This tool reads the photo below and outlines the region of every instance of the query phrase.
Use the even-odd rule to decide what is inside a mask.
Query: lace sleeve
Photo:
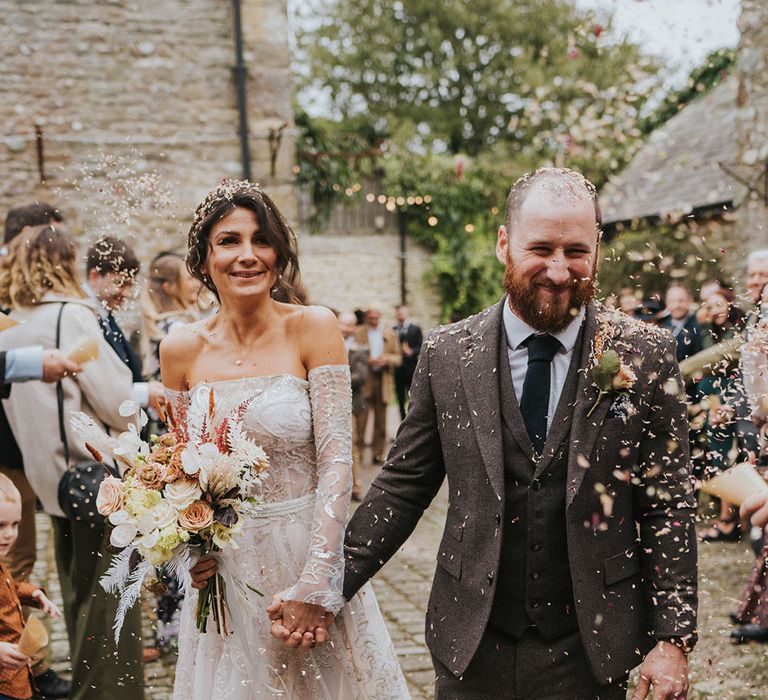
[[[343,540],[352,486],[351,459],[352,444],[351,429],[351,391],[349,366],[344,365],[316,367],[309,372],[310,395],[317,460],[317,488],[308,558],[298,581],[288,590],[280,594],[280,598],[317,604],[336,615],[344,605],[345,601],[342,593],[344,572]]]

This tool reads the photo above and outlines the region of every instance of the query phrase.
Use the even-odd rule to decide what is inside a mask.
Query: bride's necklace
[[[246,358],[249,356],[251,351],[258,340],[259,340],[260,336],[258,336],[252,340],[242,353],[234,353],[240,355],[241,359],[235,359],[235,366],[241,366]]]

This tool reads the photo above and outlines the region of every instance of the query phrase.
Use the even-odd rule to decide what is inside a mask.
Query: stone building
[[[660,223],[671,223],[687,232],[693,230],[721,250],[721,264],[738,280],[743,279],[747,252],[768,246],[768,4],[760,0],[743,0],[739,26],[741,33],[736,64],[729,77],[709,92],[688,105],[650,136],[648,141],[626,168],[610,180],[601,193],[606,232],[609,236],[637,221],[652,227]]]
[[[178,246],[196,203],[222,176],[243,176],[235,73],[236,55],[234,2],[199,0],[0,0],[0,205],[0,211],[36,197],[59,203],[73,231],[90,237],[111,226],[120,235],[133,234],[146,256],[154,249]],[[292,121],[288,29],[285,0],[242,0],[242,31],[249,148],[253,178],[266,184],[290,219],[296,215],[296,204],[291,182],[294,154],[290,128]]]
[[[0,222],[10,206],[39,199],[58,204],[71,231],[86,241],[106,232],[131,239],[144,260],[163,249],[181,249],[196,203],[224,176],[243,177],[240,104],[246,117],[251,178],[265,186],[299,234],[302,266],[311,301],[349,309],[380,299],[386,313],[399,298],[399,243],[391,231],[344,227],[346,217],[336,218],[335,236],[311,236],[300,221],[297,193],[292,183],[295,160],[291,82],[291,53],[285,0],[0,0],[0,187]],[[420,287],[424,256],[413,250],[412,285]],[[238,72],[236,6],[241,7],[242,67]],[[420,315],[429,324],[436,314],[436,305]],[[238,74],[244,75],[244,102],[238,89]],[[417,293],[413,300],[424,300],[426,293]]]

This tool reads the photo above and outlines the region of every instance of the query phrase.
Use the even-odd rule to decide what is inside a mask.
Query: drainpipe
[[[247,71],[243,56],[243,43],[241,13],[241,0],[233,0],[236,59],[234,71],[237,93],[239,121],[240,147],[243,179],[251,180],[251,173],[247,116],[246,87]]]

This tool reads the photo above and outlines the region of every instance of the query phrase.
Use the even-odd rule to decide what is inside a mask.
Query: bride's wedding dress
[[[178,420],[186,420],[192,436],[208,413],[213,390],[214,424],[237,415],[251,438],[265,450],[270,460],[269,476],[256,495],[257,503],[245,520],[237,549],[227,549],[222,555],[229,572],[266,594],[258,606],[258,614],[240,615],[233,622],[234,632],[227,636],[218,635],[210,619],[207,633],[199,634],[195,626],[196,590],[187,596],[183,606],[174,694],[174,700],[244,700],[267,697],[346,700],[368,698],[377,700],[409,698],[407,687],[374,595],[369,584],[346,605],[343,596],[343,539],[351,486],[350,380],[347,366],[325,366],[310,370],[308,380],[285,374],[199,384],[189,392],[168,392]],[[337,615],[330,629],[331,642],[302,653],[286,648],[270,635],[270,622],[265,610],[276,592],[284,598],[319,604]]]

